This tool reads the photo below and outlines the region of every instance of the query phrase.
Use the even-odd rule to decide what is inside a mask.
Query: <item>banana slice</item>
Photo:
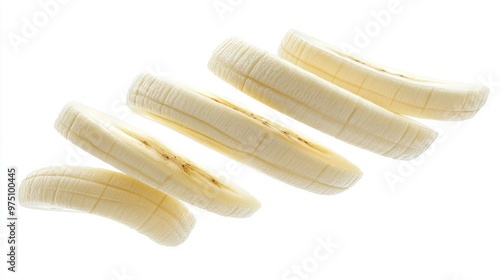
[[[430,79],[413,77],[390,71],[378,66],[372,65],[341,52],[326,43],[291,29],[284,37],[279,48],[279,56],[322,78],[350,91],[385,108],[397,113],[423,118],[442,120],[461,120],[473,117],[486,101],[489,91],[487,87],[480,85],[474,85],[440,81]]]
[[[98,215],[111,219],[126,225],[145,235],[159,244],[173,246],[180,244],[188,237],[195,223],[195,219],[185,206],[177,200],[131,177],[124,174],[96,168],[63,166],[43,168],[32,172],[25,178],[20,186],[19,193],[20,204],[26,207],[40,209],[70,209]]]
[[[436,132],[406,117],[393,113],[355,95],[348,91],[330,83],[288,62],[269,53],[258,49],[236,38],[230,38],[222,43],[214,52],[208,64],[209,69],[221,78],[243,92],[264,103],[300,121],[335,137],[357,146],[391,158],[408,160],[416,157],[426,150],[436,137]]]
[[[249,216],[260,207],[260,203],[247,192],[233,185],[223,183],[208,171],[177,154],[152,137],[133,127],[111,116],[88,107],[77,103],[70,103],[64,107],[56,122],[55,127],[62,135],[81,148],[126,173],[161,191],[169,194],[196,206],[221,215],[239,217]]]
[[[214,149],[292,185],[317,193],[330,194],[344,190],[352,185],[361,177],[362,173],[357,167],[345,159],[326,148],[308,140],[294,132],[275,123],[263,117],[250,112],[242,107],[216,96],[199,92],[158,77],[154,77],[148,74],[142,74],[135,80],[130,89],[127,104],[137,113],[148,117],[178,130],[205,144]]]

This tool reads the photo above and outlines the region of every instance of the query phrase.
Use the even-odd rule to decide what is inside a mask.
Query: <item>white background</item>
[[[2,1],[1,12],[1,184],[2,217],[0,233],[2,279],[385,279],[426,280],[500,279],[500,229],[499,136],[500,44],[498,40],[499,8],[498,1],[397,1],[397,10],[384,25],[375,22],[374,15],[387,8],[391,0],[365,1],[266,1],[262,0],[144,1],[66,1],[22,43],[12,44],[11,38],[22,35],[25,19],[42,21],[44,11],[38,1]],[[139,72],[152,72],[245,102],[251,106],[259,105],[220,80],[205,67],[212,51],[226,37],[234,35],[272,52],[276,51],[282,37],[289,28],[294,28],[333,44],[356,47],[355,54],[364,59],[419,75],[465,82],[486,84],[492,90],[488,102],[474,118],[460,123],[421,121],[442,133],[435,144],[417,160],[406,162],[391,160],[351,146],[311,130],[309,135],[323,141],[361,167],[365,174],[362,180],[348,191],[335,196],[319,196],[284,184],[242,165],[233,170],[230,160],[158,124],[130,113],[123,102],[128,86]],[[86,214],[19,209],[18,254],[18,274],[7,272],[5,265],[6,167],[17,166],[19,183],[31,170],[52,164],[74,164],[112,168],[75,148],[52,128],[61,107],[69,101],[78,101],[114,115],[142,128],[220,172],[229,174],[232,180],[254,194],[262,203],[262,208],[252,217],[244,219],[222,217],[191,207],[197,218],[197,224],[187,241],[179,247],[162,247],[131,229],[107,219]],[[315,260],[313,255],[322,241],[332,240],[336,245],[324,260]],[[358,32],[369,32],[368,40],[360,44]],[[388,173],[401,179],[391,183],[386,180]],[[228,8],[225,12],[214,9],[214,3]],[[291,126],[300,127],[296,122],[281,119]],[[271,110],[261,107],[264,113],[276,116]],[[293,274],[293,267],[302,270],[304,274]]]

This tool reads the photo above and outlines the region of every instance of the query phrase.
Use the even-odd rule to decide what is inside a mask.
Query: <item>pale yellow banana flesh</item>
[[[36,170],[27,175],[20,186],[19,193],[20,204],[26,207],[40,209],[69,209],[102,216],[124,224],[140,232],[159,244],[173,246],[182,243],[189,235],[195,223],[195,219],[185,206],[177,200],[127,175],[103,169],[86,167],[64,166],[48,167]]]
[[[140,74],[130,88],[127,102],[134,112],[148,117],[184,133],[214,149],[292,185],[317,193],[328,194],[337,193],[353,185],[362,175],[361,171],[347,160],[331,151],[327,148],[308,140],[304,137],[263,117],[250,112],[241,106],[230,102],[220,97],[199,92],[159,77],[154,77],[148,74]]]
[[[354,145],[391,158],[408,160],[416,157],[426,150],[436,137],[436,132],[409,118],[396,114],[378,106],[344,89],[330,83],[274,55],[256,48],[236,38],[230,38],[221,44],[214,52],[208,64],[209,69],[221,78],[238,89],[265,104],[321,131]]]
[[[451,82],[445,82],[429,79],[415,78],[386,70],[382,67],[375,66],[343,53],[326,43],[295,30],[291,30],[285,36],[282,41],[278,52],[279,56],[320,77],[352,92],[380,106],[397,113],[423,118],[442,120],[461,120],[473,117],[486,101],[489,91],[487,87],[481,85],[463,84]]]
[[[55,124],[56,129],[65,137],[76,145],[127,174],[159,190],[196,206],[221,215],[237,217],[245,217],[251,215],[260,207],[260,203],[247,192],[232,184],[226,184],[217,179],[215,175],[177,154],[171,149],[163,145],[159,141],[139,130],[111,116],[78,103],[68,103],[61,112]]]

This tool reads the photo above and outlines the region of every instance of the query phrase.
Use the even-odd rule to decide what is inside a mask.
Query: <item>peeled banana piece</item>
[[[373,65],[343,53],[326,43],[294,30],[290,30],[283,39],[278,52],[279,56],[320,77],[352,92],[378,105],[394,112],[421,118],[426,118],[440,120],[463,120],[474,116],[487,100],[489,89],[481,85],[464,84],[413,77],[386,70],[382,67]]]
[[[270,53],[252,46],[236,38],[230,38],[223,42],[214,52],[208,64],[209,69],[221,78],[238,89],[261,102],[286,114],[308,125],[349,143],[382,155],[397,159],[409,160],[415,158],[428,148],[437,136],[436,132],[409,118],[396,114],[378,106],[344,89],[330,83],[304,70],[293,64]]]
[[[237,217],[248,217],[260,207],[260,203],[246,191],[235,186],[224,183],[217,179],[212,173],[177,154],[170,148],[163,145],[157,140],[132,126],[109,115],[77,103],[69,103],[64,107],[56,121],[55,126],[56,130],[76,145],[127,174],[159,190],[196,206],[221,215]]]
[[[195,223],[195,219],[185,206],[177,200],[127,175],[103,169],[86,167],[64,166],[57,167],[47,167],[32,172],[25,178],[20,186],[19,193],[20,204],[28,208],[45,209],[69,209],[102,216],[116,221],[126,225],[145,235],[154,241],[162,245],[174,246],[183,242],[189,235]]]
[[[313,192],[323,194],[330,194],[339,192],[353,185],[362,175],[360,169],[342,157],[325,147],[310,141],[294,132],[268,119],[253,113],[239,105],[230,102],[218,96],[200,92],[167,80],[147,74],[141,74],[134,81],[129,91],[127,102],[133,111],[173,128],[212,148],[289,184]]]

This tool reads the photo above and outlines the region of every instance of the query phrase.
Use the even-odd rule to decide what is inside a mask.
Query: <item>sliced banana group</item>
[[[38,209],[69,209],[102,216],[124,224],[140,232],[159,244],[173,246],[180,244],[187,238],[195,223],[195,219],[185,206],[176,199],[149,186],[134,178],[124,174],[102,169],[86,167],[59,166],[43,168],[32,172],[25,178],[20,186],[19,197],[21,204],[26,207]]]
[[[409,118],[391,112],[322,79],[268,52],[259,49],[236,38],[230,38],[222,43],[214,52],[208,64],[209,69],[221,78],[241,91],[269,106],[330,135],[354,145],[391,158],[408,160],[418,156],[429,147],[437,135],[434,131]]]
[[[361,171],[351,163],[327,148],[313,142],[295,132],[272,121],[249,111],[241,106],[230,102],[220,97],[197,91],[162,78],[154,77],[148,74],[142,74],[134,82],[130,89],[127,101],[133,111],[183,132],[188,135],[214,149],[292,185],[314,192],[324,194],[330,194],[339,192],[353,185],[362,175]]]
[[[324,42],[292,29],[284,37],[278,51],[279,56],[322,78],[366,99],[380,106],[397,113],[423,118],[442,120],[461,120],[473,117],[486,101],[489,91],[487,87],[480,85],[464,84],[440,81],[430,79],[413,77],[386,70],[382,67],[373,65],[351,56],[345,54]]]
[[[437,136],[433,130],[402,114],[418,117],[445,120],[460,120],[472,117],[486,101],[489,89],[481,86],[456,84],[409,77],[388,71],[343,54],[327,44],[293,30],[287,33],[281,44],[278,57],[235,38],[224,41],[214,52],[208,64],[209,69],[228,83],[259,101],[321,131],[359,147],[391,158],[407,160],[415,158],[427,149]],[[250,194],[232,183],[220,181],[209,169],[196,164],[170,147],[130,125],[109,115],[78,103],[71,102],[64,107],[55,123],[56,130],[79,147],[125,173],[87,167],[47,167],[32,172],[22,182],[19,193],[20,203],[25,207],[45,209],[70,209],[103,216],[127,225],[162,245],[178,245],[186,239],[195,223],[194,217],[177,198],[196,206],[221,215],[236,217],[249,217],[260,207],[260,203]],[[133,111],[177,130],[211,148],[289,184],[315,193],[326,194],[338,193],[354,185],[362,176],[360,169],[346,159],[327,148],[288,128],[260,115],[243,105],[148,74],[141,74],[134,81],[129,91],[127,103]]]
[[[157,140],[134,127],[111,116],[78,103],[70,103],[64,107],[55,124],[56,130],[73,143],[98,158],[112,165],[125,173],[138,179],[159,190],[196,206],[221,215],[237,217],[243,217],[250,216],[260,207],[260,203],[251,195],[241,188],[221,182],[209,171],[198,166],[162,144]]]

